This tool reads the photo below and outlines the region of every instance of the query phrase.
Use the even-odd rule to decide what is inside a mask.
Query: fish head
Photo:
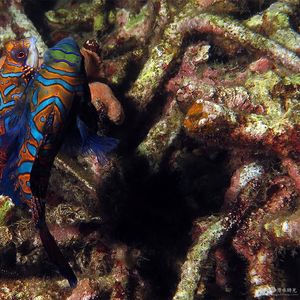
[[[20,68],[27,67],[34,68],[34,69],[38,67],[38,51],[36,45],[36,39],[32,37],[26,39],[10,41],[5,44],[5,48],[4,55],[7,58],[5,63],[11,67]]]

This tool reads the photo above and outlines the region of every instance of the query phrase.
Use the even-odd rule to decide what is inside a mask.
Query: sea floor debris
[[[300,161],[300,69],[299,0],[262,1],[198,0],[104,1],[59,1],[39,8],[40,20],[32,15],[27,7],[38,4],[36,0],[0,1],[0,45],[7,40],[32,35],[38,37],[40,53],[59,38],[72,34],[80,44],[91,37],[98,42],[97,57],[88,56],[94,100],[103,130],[115,133],[120,139],[120,151],[105,167],[99,167],[92,158],[58,156],[53,169],[47,200],[49,204],[47,215],[51,230],[79,276],[79,286],[72,291],[57,277],[30,226],[29,216],[8,205],[1,206],[1,233],[0,299],[32,297],[36,299],[99,299],[167,300],[219,299],[223,297],[234,299],[282,296],[282,288],[290,295],[300,295],[297,283],[300,279],[299,233]],[[108,122],[121,123],[127,117],[119,128]],[[104,95],[102,103],[97,100]]]

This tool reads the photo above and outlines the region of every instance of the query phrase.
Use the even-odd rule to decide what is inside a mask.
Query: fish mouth
[[[37,39],[34,37],[32,37],[28,39],[28,40],[30,44],[28,51],[28,56],[26,61],[26,65],[30,67],[35,69],[38,67],[39,59],[39,55],[38,50],[36,46]]]

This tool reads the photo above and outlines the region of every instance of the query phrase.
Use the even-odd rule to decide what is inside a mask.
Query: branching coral
[[[124,114],[122,108],[109,87],[99,82],[103,80],[111,85],[132,115],[119,134],[126,137],[121,146],[124,156],[102,169],[91,158],[88,162],[60,156],[55,162],[47,200],[52,206],[47,213],[52,232],[70,257],[76,270],[83,273],[78,288],[72,291],[66,289],[63,282],[44,282],[41,290],[49,289],[49,297],[55,298],[57,290],[70,299],[99,296],[115,299],[170,299],[194,299],[198,297],[210,297],[215,293],[239,299],[246,295],[251,298],[275,295],[278,287],[290,287],[290,274],[278,266],[283,250],[299,248],[300,139],[299,74],[300,68],[298,23],[294,20],[300,5],[297,0],[275,1],[251,1],[209,0],[173,1],[163,0],[143,1],[119,0],[112,3],[105,1],[74,2],[60,1],[61,5],[46,14],[52,40],[69,30],[80,40],[92,37],[100,41],[100,47],[91,42],[89,47],[82,49],[92,94],[92,102],[99,113],[104,111],[113,123],[122,123]],[[182,264],[179,282],[172,278],[165,298],[159,292],[153,297],[144,297],[147,286],[136,269],[137,259],[132,250],[122,242],[133,232],[142,232],[132,243],[145,246],[145,253],[154,252],[152,242],[144,245],[147,235],[155,235],[153,227],[157,226],[164,236],[162,245],[172,235],[164,231],[169,219],[178,232],[180,214],[188,219],[201,218],[194,222],[193,243],[185,256],[181,253]],[[3,248],[5,253],[12,242],[16,247],[17,266],[24,275],[34,266],[41,268],[45,259],[38,240],[32,235],[25,216],[24,222],[14,220],[11,227],[3,226]],[[118,243],[111,242],[109,234],[102,236],[106,230],[99,206],[104,200],[113,202],[113,214],[120,215],[120,206],[129,204],[125,220],[132,225]],[[168,257],[159,251],[159,264],[172,264],[172,272],[179,274],[178,259],[169,253],[188,248],[178,244],[174,247],[165,246]],[[126,174],[128,166],[135,165],[131,150],[136,154],[135,159],[145,158],[150,168],[149,174],[136,169]],[[207,175],[214,164],[222,168],[222,184],[221,188]],[[43,280],[24,279],[15,285],[16,292],[30,292],[29,283],[35,286]],[[165,181],[159,176],[166,173],[177,178],[155,193],[152,181]],[[13,283],[5,279],[1,297],[11,295]],[[218,203],[205,188],[209,185],[220,190]],[[12,13],[4,11],[0,24],[4,28],[11,20]],[[231,257],[239,258],[240,271],[232,274]],[[139,192],[141,179],[145,174],[146,191]],[[241,291],[235,291],[234,282],[241,278]],[[191,210],[187,217],[181,209],[184,203]],[[101,190],[107,179],[109,183],[108,195]],[[210,161],[201,166],[201,172],[196,168],[198,161]],[[180,207],[177,216],[172,215],[178,202]],[[252,9],[259,2],[265,10]],[[101,177],[97,186],[92,176],[96,175]],[[64,21],[71,25],[67,29],[62,26]],[[19,34],[13,25],[10,32]],[[129,225],[122,219],[120,227]],[[220,164],[218,156],[226,156]],[[143,210],[147,210],[147,218],[143,218]],[[78,30],[84,21],[86,28]],[[193,159],[189,166],[187,161],[192,155]],[[156,222],[163,215],[163,223]],[[150,205],[146,200],[153,195]]]
[[[244,256],[248,263],[247,277],[250,285],[251,293],[254,297],[266,296],[275,292],[277,286],[281,286],[286,284],[284,276],[280,279],[279,273],[276,269],[276,250],[279,250],[279,247],[286,247],[285,240],[275,245],[268,237],[265,231],[262,230],[267,222],[276,216],[292,213],[296,206],[297,194],[294,188],[294,182],[288,178],[283,176],[279,176],[274,178],[268,187],[268,192],[272,195],[267,195],[266,204],[251,213],[242,225],[238,230],[233,240],[233,245],[237,252]]]
[[[264,36],[254,32],[233,19],[207,13],[203,13],[203,10],[207,10],[211,7],[205,8],[197,3],[189,2],[184,8],[179,10],[173,21],[167,26],[160,42],[151,49],[150,57],[147,61],[129,93],[129,95],[138,103],[140,107],[145,107],[162,81],[171,64],[179,54],[183,39],[187,34],[196,31],[202,33],[211,33],[217,35],[221,35],[226,38],[238,42],[240,45],[252,48],[265,55],[280,62],[296,72],[300,70],[300,61],[296,54],[283,47],[275,41]],[[295,38],[298,35],[294,33]]]
[[[276,294],[276,287],[286,285],[283,275],[279,276],[276,272],[276,265],[277,253],[280,248],[297,243],[297,210],[299,206],[299,191],[296,187],[298,179],[298,166],[300,140],[299,135],[299,109],[297,105],[299,97],[299,86],[295,75],[280,78],[279,73],[269,70],[265,72],[258,69],[245,71],[234,78],[239,86],[232,86],[234,81],[229,82],[221,77],[220,71],[217,78],[213,71],[204,69],[202,78],[189,76],[182,77],[178,76],[172,83],[172,88],[176,87],[176,97],[180,100],[184,94],[185,105],[189,100],[198,99],[188,110],[184,124],[187,132],[200,141],[202,145],[230,149],[247,147],[251,154],[242,152],[231,160],[239,160],[254,157],[260,153],[262,162],[272,165],[276,156],[283,160],[280,171],[268,171],[260,183],[253,186],[251,181],[241,188],[235,182],[235,178],[226,194],[224,207],[222,211],[227,215],[235,214],[239,215],[239,207],[243,202],[258,206],[251,209],[237,226],[238,230],[233,236],[233,245],[236,251],[246,259],[248,264],[247,278],[252,297],[258,297]],[[188,283],[186,278],[192,280],[199,277],[190,275],[196,270],[197,275],[203,273],[203,263],[199,261],[197,265],[186,270],[189,263],[198,261],[193,253],[193,249],[204,249],[203,239],[206,233],[202,233],[199,237],[195,245],[188,254],[186,263],[182,267],[181,279],[174,299],[192,299],[197,285]],[[218,241],[210,245],[211,248],[222,243],[221,236]],[[259,189],[263,192],[254,197],[250,194]],[[252,176],[249,168],[244,172],[246,177]],[[287,93],[287,83],[291,83],[291,93]],[[216,234],[211,232],[210,240],[216,239]],[[233,203],[228,206],[228,198],[232,198]],[[282,230],[290,231],[294,233],[283,234]],[[278,229],[279,225],[283,228],[285,223],[287,229]],[[283,167],[288,166],[288,174]],[[254,178],[258,179],[258,174],[254,174]],[[238,178],[242,179],[241,171]],[[268,159],[266,153],[271,155]],[[281,92],[277,93],[282,88]]]
[[[299,34],[290,27],[289,16],[290,15],[294,14],[295,10],[297,9],[298,1],[278,1],[272,5],[260,14],[250,18],[244,22],[247,27],[251,29],[266,35],[273,40],[277,42],[286,48],[294,52],[299,53],[300,38]]]
[[[287,14],[292,13],[299,3],[293,2],[286,3],[278,2],[261,14],[264,21],[269,18],[269,28],[273,24],[274,30],[267,33],[269,39],[253,32],[249,28],[261,31],[264,25],[258,30],[253,21],[260,22],[260,15],[245,22],[245,27],[231,19],[205,13],[189,19],[183,12],[179,32],[178,27],[173,26],[173,33],[177,32],[177,39],[175,43],[180,43],[185,33],[192,29],[198,32],[204,32],[229,38],[257,53],[265,56],[246,64],[242,60],[238,65],[233,61],[226,66],[215,64],[206,65],[204,59],[197,64],[197,55],[204,46],[200,44],[196,50],[187,49],[178,73],[168,84],[167,88],[172,93],[183,113],[187,112],[184,123],[186,132],[200,143],[202,148],[207,147],[226,149],[232,152],[231,165],[235,165],[234,161],[245,161],[234,174],[231,185],[226,194],[221,217],[211,226],[205,221],[200,222],[201,232],[190,250],[182,267],[181,280],[178,286],[174,299],[192,299],[208,259],[208,253],[225,239],[232,239],[235,250],[245,258],[249,264],[247,276],[250,288],[249,292],[254,298],[274,294],[277,286],[286,284],[285,280],[278,281],[275,272],[277,254],[280,248],[295,244],[298,235],[297,208],[299,204],[298,176],[298,167],[300,139],[299,132],[299,79],[297,73],[300,67],[300,61],[296,54],[298,34],[286,26],[278,24],[275,15],[288,21]],[[165,30],[164,42],[152,50],[150,57],[129,94],[137,100],[140,107],[145,107],[162,81],[170,63],[178,54],[178,48],[169,45]],[[172,120],[163,126],[168,129],[156,134],[154,130],[161,128],[162,119],[151,130],[146,139],[140,146],[144,153],[155,154],[151,141],[157,141],[157,137],[164,136],[172,127]],[[287,43],[276,34],[281,29],[292,35],[296,44]],[[256,160],[259,155],[258,165],[265,165],[267,173],[258,172],[248,165],[250,160]],[[275,163],[277,158],[282,161],[279,170],[271,170],[270,166]],[[226,216],[232,225],[220,225]],[[168,44],[174,51],[166,51]],[[180,130],[179,124],[176,128],[178,134]],[[233,213],[237,218],[231,221]],[[158,161],[149,156],[150,161]],[[217,225],[218,231],[213,230]],[[177,19],[176,26],[180,23]]]
[[[105,29],[108,17],[105,10],[106,2],[105,0],[94,0],[87,3],[83,2],[75,6],[72,2],[68,7],[58,8],[54,11],[49,11],[46,13],[46,17],[50,25],[56,28],[66,28],[67,25],[69,28],[78,29],[79,27],[88,29],[92,29],[95,31],[100,31]]]
[[[260,187],[259,181],[262,177],[264,173],[264,167],[256,162],[253,162],[240,168],[232,178],[231,185],[226,194],[226,202],[224,206],[224,213],[219,217],[212,217],[213,221],[212,224],[208,223],[209,218],[205,220],[199,221],[195,224],[195,230],[198,236],[194,246],[190,249],[185,262],[182,267],[181,279],[175,295],[173,299],[193,299],[201,276],[205,276],[203,273],[208,259],[208,255],[212,248],[221,243],[231,231],[234,227],[241,223],[244,216],[251,208],[255,199],[259,193]]]
[[[187,114],[185,121],[185,126],[189,132],[204,137],[209,134],[212,143],[218,143],[218,134],[225,134],[229,136],[227,141],[232,145],[243,142],[245,146],[254,143],[255,147],[264,146],[276,152],[280,155],[285,156],[299,152],[299,110],[297,102],[298,92],[298,78],[294,75],[281,78],[275,72],[270,70],[261,75],[250,71],[243,74],[245,79],[244,84],[247,89],[243,91],[240,86],[235,88],[235,94],[229,95],[232,88],[226,89],[227,97],[223,98],[224,89],[216,84],[216,80],[210,85],[210,90],[213,94],[213,102],[205,100],[208,95],[199,88],[203,95],[192,105]],[[285,92],[288,87],[295,88],[294,93],[286,94]],[[216,123],[219,126],[218,132],[213,129]],[[248,109],[249,113],[245,113]]]

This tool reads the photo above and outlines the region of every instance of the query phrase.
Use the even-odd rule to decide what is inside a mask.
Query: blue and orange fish
[[[16,105],[10,110],[0,115],[0,121],[10,123],[3,136],[9,137],[9,143],[1,145],[1,152],[7,152],[0,182],[0,192],[11,197],[16,204],[24,203],[31,209],[34,222],[39,231],[42,242],[50,258],[58,267],[62,275],[67,278],[71,286],[75,286],[77,282],[76,276],[61,252],[49,231],[45,221],[45,208],[42,200],[45,196],[51,169],[54,159],[66,137],[67,129],[75,123],[77,127],[79,139],[75,143],[80,152],[84,154],[94,153],[101,162],[103,155],[116,147],[117,143],[116,139],[99,136],[90,129],[81,118],[79,108],[88,93],[88,85],[84,70],[83,61],[78,45],[72,38],[66,38],[45,52],[43,64],[31,80],[32,72],[25,67],[21,76],[25,82],[17,86],[23,91],[19,101],[22,105],[20,114],[20,106]],[[27,57],[32,57],[30,50],[30,46]],[[12,97],[8,97],[6,102],[12,101]]]

